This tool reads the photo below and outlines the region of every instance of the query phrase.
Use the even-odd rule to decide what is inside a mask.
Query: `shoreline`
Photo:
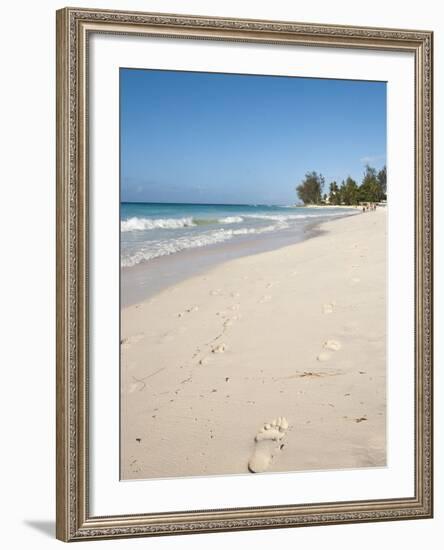
[[[193,276],[201,275],[217,266],[238,258],[246,257],[287,247],[314,238],[323,233],[321,227],[323,223],[337,221],[349,215],[345,214],[334,219],[306,221],[303,231],[283,234],[267,234],[238,240],[223,242],[199,248],[183,250],[178,253],[163,256],[129,267],[121,267],[120,271],[121,281],[121,309],[140,303],[154,296],[160,292]]]
[[[274,472],[385,466],[385,334],[386,208],[360,216],[351,216],[315,224],[322,233],[317,237],[269,251],[240,257],[217,265],[161,291],[147,300],[121,310],[122,327],[121,448],[122,479],[134,479],[247,473],[258,446],[255,436],[266,423],[278,418],[285,438],[267,469]]]
[[[320,208],[324,209],[327,208],[337,208],[339,207],[343,209],[350,209],[359,210],[361,206],[357,205],[343,205],[323,204],[309,204],[305,205],[297,206],[294,207],[303,208],[309,208],[313,209]]]

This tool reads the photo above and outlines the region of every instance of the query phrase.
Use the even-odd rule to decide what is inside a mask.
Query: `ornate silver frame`
[[[430,518],[433,512],[432,471],[432,216],[432,32],[420,31],[221,18],[67,8],[57,11],[57,482],[57,538],[64,541],[92,539],[272,528],[341,523]],[[415,55],[415,200],[415,329],[415,496],[410,498],[254,508],[191,511],[105,517],[91,517],[88,507],[88,419],[87,394],[88,367],[87,344],[87,254],[88,242],[87,219],[87,98],[86,91],[87,59],[86,52],[88,35],[94,32],[105,32],[231,41],[296,44],[333,47],[407,51]]]

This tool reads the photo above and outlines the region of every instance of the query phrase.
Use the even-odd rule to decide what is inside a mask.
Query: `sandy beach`
[[[334,469],[385,466],[386,456],[386,209],[382,209],[323,223],[319,235],[297,244],[228,261],[161,291],[145,301],[121,309],[121,479],[136,479],[269,472]]]

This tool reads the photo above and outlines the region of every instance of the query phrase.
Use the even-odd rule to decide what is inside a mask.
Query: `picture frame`
[[[71,8],[57,10],[57,389],[56,524],[57,538],[64,541],[227,531],[431,518],[433,514],[433,374],[432,370],[433,286],[432,276],[433,212],[432,194],[433,176],[433,82],[432,78],[433,35],[431,31],[391,29],[270,21]],[[412,456],[413,464],[412,495],[407,497],[394,494],[387,498],[350,500],[337,499],[293,504],[284,503],[255,506],[219,506],[175,510],[172,504],[156,512],[97,514],[92,511],[91,484],[98,469],[91,466],[91,438],[97,437],[97,430],[91,430],[91,388],[98,388],[92,377],[90,358],[92,335],[90,325],[91,303],[90,283],[94,275],[91,270],[90,222],[100,207],[97,201],[90,201],[90,184],[92,172],[89,93],[97,82],[89,78],[90,42],[95,35],[127,39],[147,37],[191,42],[214,41],[222,46],[230,44],[313,48],[320,52],[332,49],[372,52],[401,52],[412,56],[414,71],[412,90],[414,94],[414,175],[414,210],[410,213],[414,230],[414,275],[414,295],[410,296],[414,310],[414,350],[412,354],[414,389],[411,411],[414,425]]]

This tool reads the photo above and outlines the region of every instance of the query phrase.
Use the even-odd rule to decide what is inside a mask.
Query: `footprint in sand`
[[[211,350],[212,353],[216,354],[225,352],[227,348],[226,344],[222,343],[213,347]]]
[[[341,343],[335,340],[331,339],[332,340],[327,340],[323,345],[324,349],[332,351],[337,351],[341,349]]]
[[[124,348],[129,348],[131,345],[136,343],[140,341],[144,338],[144,333],[138,333],[138,334],[131,336],[126,337],[121,339],[120,343],[123,349]]]
[[[131,457],[130,458],[129,468],[131,472],[131,473],[135,474],[141,472],[141,465],[139,465],[138,460]]]
[[[335,302],[331,302],[329,303],[323,304],[322,309],[323,314],[329,314],[333,313],[336,303]]]
[[[190,313],[195,312],[199,310],[198,306],[192,306],[188,308],[183,312],[179,312],[177,315],[179,318],[184,316],[186,313]]]
[[[272,461],[276,455],[282,448],[281,440],[285,437],[288,426],[288,420],[284,417],[279,417],[270,423],[265,424],[263,428],[258,432],[255,438],[255,446],[253,454],[249,461],[248,466],[249,471],[253,473],[258,473],[265,472],[270,466]]]
[[[133,382],[129,385],[128,392],[130,394],[135,392],[136,391],[143,391],[146,387],[145,379],[143,378],[141,379],[134,376],[132,376],[132,378]]]
[[[277,285],[278,283],[279,285],[279,281],[273,281],[269,282],[266,286],[266,288],[271,288]]]
[[[222,292],[222,290],[220,289],[213,289],[215,290],[211,290],[210,293],[211,296],[221,296]]]
[[[341,349],[341,343],[335,340],[331,339],[332,340],[327,340],[323,345],[323,351],[317,356],[317,360],[321,362],[329,360],[331,357],[331,353],[329,352],[335,352]]]
[[[259,303],[265,303],[271,301],[272,297],[273,296],[267,295],[265,295],[260,298]]]

